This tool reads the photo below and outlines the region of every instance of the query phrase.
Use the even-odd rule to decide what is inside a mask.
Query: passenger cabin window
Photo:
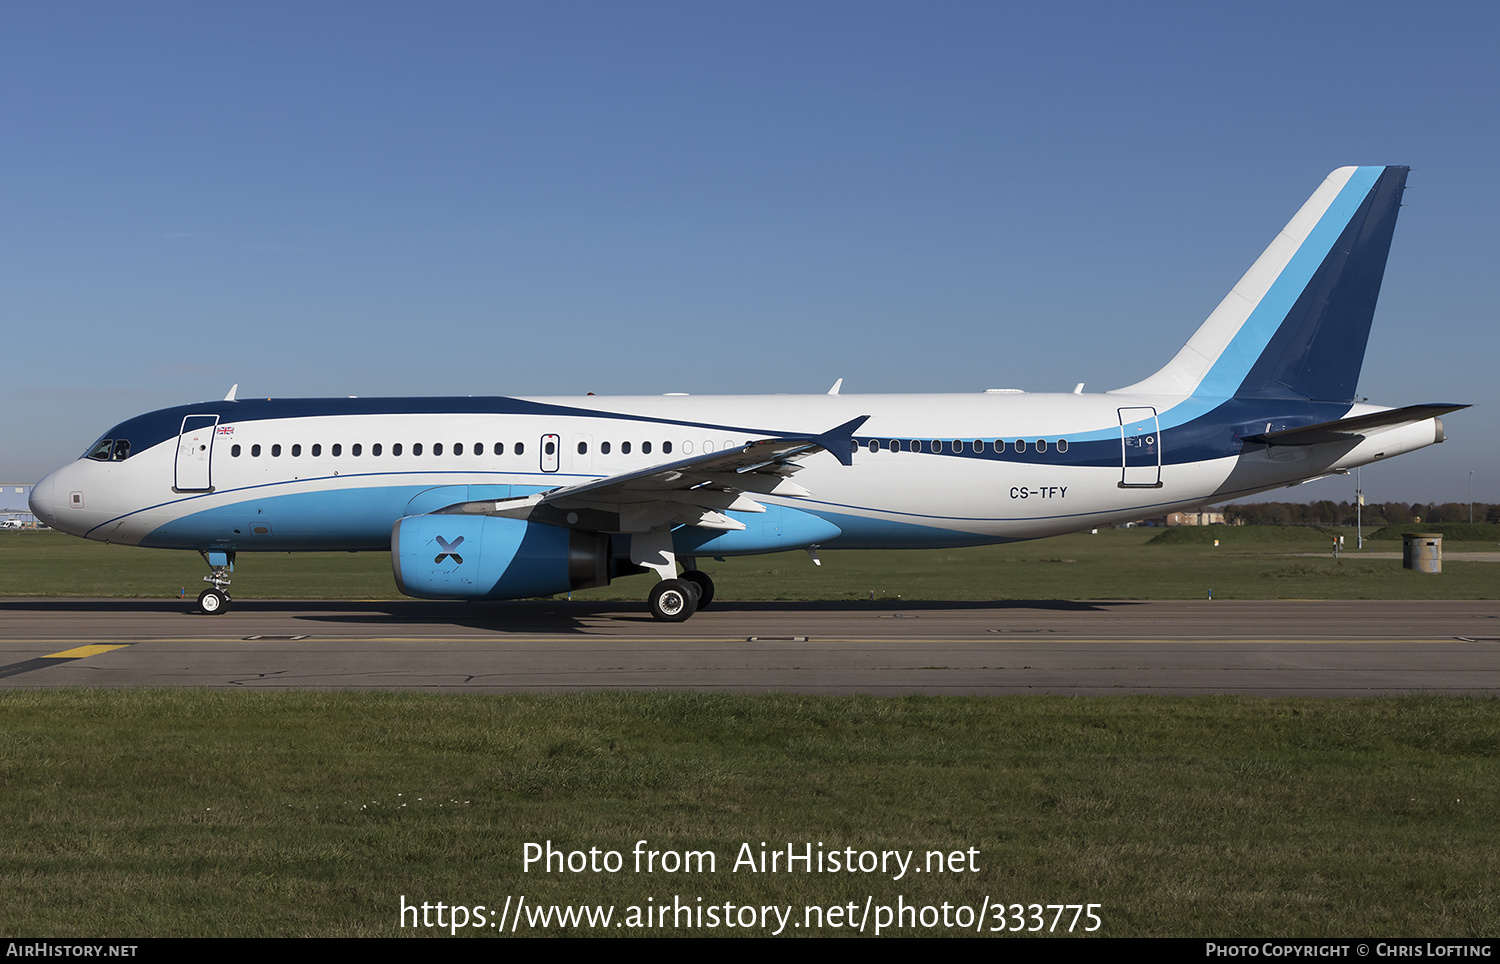
[[[671,454],[673,450],[673,446],[671,441],[665,441],[662,443],[663,453],[666,454]]]
[[[601,442],[601,454],[606,455],[610,454],[611,450],[611,444],[609,441]]]
[[[1043,453],[1047,451],[1048,444],[1045,439],[1038,439],[1036,443],[1036,449],[1038,453]]]
[[[340,443],[336,443],[331,446],[331,457],[339,457],[342,453],[342,447]]]
[[[302,446],[299,444],[293,444],[291,451],[291,455],[294,457],[300,457],[302,453]]]
[[[443,453],[443,443],[434,443],[432,450],[434,456],[441,456]]]
[[[524,454],[525,447],[523,442],[517,442],[514,446],[514,454],[519,456]]]
[[[381,443],[373,443],[371,449],[371,453],[372,457],[377,457],[381,456],[383,449]]]
[[[423,446],[421,442],[413,444],[412,449],[414,456],[421,456],[423,453]]]
[[[454,443],[453,448],[453,455],[458,456],[463,455],[464,449],[463,443]]]
[[[271,457],[281,457],[281,445],[277,443],[272,445],[271,450]]]
[[[253,444],[251,448],[251,457],[259,457],[261,453],[261,444]]]
[[[1065,439],[1059,439],[1057,442],[1057,451],[1060,453],[1065,453],[1068,449],[1068,441]]]
[[[236,458],[240,457],[241,453],[241,446],[237,443],[232,446],[231,451],[231,456]]]
[[[621,445],[622,454],[630,455],[632,448],[632,443],[628,441],[623,441]]]
[[[362,445],[359,443],[354,443],[351,447],[351,456],[358,457],[362,455]]]
[[[473,448],[474,455],[484,455],[484,443],[480,442],[475,442]]]

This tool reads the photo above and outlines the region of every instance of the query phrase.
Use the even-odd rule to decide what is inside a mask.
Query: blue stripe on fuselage
[[[391,526],[408,513],[408,506],[415,497],[436,488],[480,488],[476,486],[436,486],[431,483],[315,490],[248,498],[228,504],[210,506],[184,515],[149,532],[139,545],[158,548],[203,548],[211,545],[252,551],[320,550],[341,551],[388,549]],[[505,485],[512,497],[544,491],[547,486]],[[257,535],[257,527],[268,531]],[[461,497],[443,503],[462,501]]]

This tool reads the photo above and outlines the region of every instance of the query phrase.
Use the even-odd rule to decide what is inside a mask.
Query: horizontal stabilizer
[[[1374,429],[1422,421],[1469,407],[1465,404],[1423,404],[1403,407],[1361,416],[1357,416],[1313,425],[1244,437],[1244,441],[1272,445],[1309,445],[1326,442],[1344,441]]]

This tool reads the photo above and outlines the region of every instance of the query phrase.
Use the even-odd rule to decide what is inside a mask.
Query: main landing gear
[[[694,569],[687,569],[681,575],[681,579],[693,584],[698,589],[699,597],[696,608],[701,610],[708,607],[714,598],[714,584],[708,575],[700,570]]]
[[[671,529],[667,525],[630,535],[629,559],[634,565],[655,571],[660,578],[648,595],[648,606],[654,619],[681,623],[712,602],[714,595],[713,581],[696,567],[696,560],[688,555],[681,558],[685,571],[677,575],[678,558],[673,548]]]
[[[664,621],[678,622],[685,621],[695,612],[709,605],[714,598],[714,585],[709,576],[698,570],[685,570],[679,578],[663,579],[654,585],[648,598],[649,607],[654,618]]]
[[[227,590],[231,582],[228,574],[233,571],[235,552],[223,550],[200,550],[200,554],[210,568],[210,575],[203,577],[203,581],[211,583],[212,587],[203,591],[197,598],[199,610],[203,615],[220,615],[228,611],[232,600]]]

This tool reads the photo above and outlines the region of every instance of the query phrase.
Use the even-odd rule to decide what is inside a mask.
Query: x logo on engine
[[[441,546],[444,551],[438,554],[434,559],[434,564],[440,564],[446,557],[450,557],[460,566],[463,562],[462,556],[454,551],[464,540],[464,536],[459,536],[451,544],[441,536],[435,536],[436,540]]]

